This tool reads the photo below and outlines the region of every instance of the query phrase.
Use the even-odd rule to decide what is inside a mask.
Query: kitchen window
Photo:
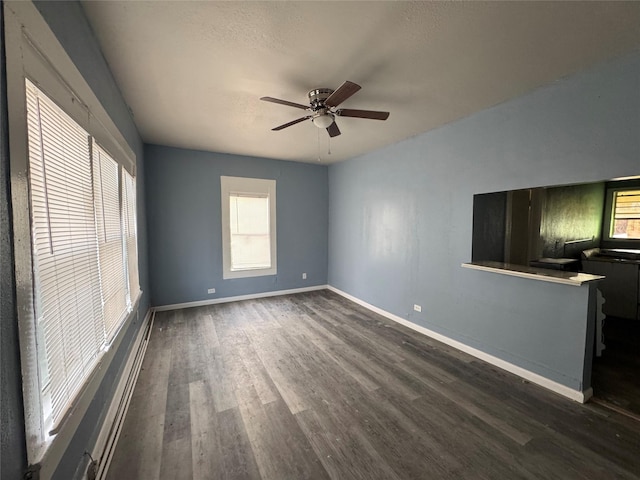
[[[613,239],[619,239],[640,240],[640,189],[633,190],[613,190],[612,209],[610,227],[610,237]]]

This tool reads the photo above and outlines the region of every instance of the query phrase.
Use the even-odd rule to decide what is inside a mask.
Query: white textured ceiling
[[[272,2],[193,2],[87,1],[82,4],[145,142],[187,148],[299,161],[329,163],[347,159],[435,128],[521,94],[598,63],[640,48],[640,2]],[[337,118],[342,135],[329,141],[327,133],[307,121],[274,133],[271,128],[305,115],[303,110],[260,101],[260,97],[269,96],[306,104],[308,90],[323,87],[336,89],[345,79],[360,84],[363,88],[340,107],[391,111],[388,121]]]

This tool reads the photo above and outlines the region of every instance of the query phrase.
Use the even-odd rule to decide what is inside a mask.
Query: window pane
[[[231,194],[229,198],[230,215],[231,249],[231,269],[235,271],[240,270],[271,268],[271,251],[269,225],[269,198],[265,196],[255,196]]]
[[[611,228],[611,238],[640,239],[640,190],[615,191],[615,198],[614,213]]]
[[[129,307],[132,308],[134,303],[140,294],[138,267],[137,246],[136,199],[136,193],[135,178],[122,168],[122,185],[123,221],[125,233],[125,237],[129,287]]]
[[[110,340],[123,321],[127,311],[126,294],[126,284],[125,255],[122,238],[123,234],[120,212],[120,201],[119,192],[120,186],[118,165],[94,140],[92,149],[94,173],[94,192],[100,266],[100,275],[103,298],[104,318],[106,337]]]
[[[233,193],[230,197],[230,213],[231,229],[232,233],[245,234],[256,234],[263,235],[269,233],[269,199],[265,196],[241,196]]]

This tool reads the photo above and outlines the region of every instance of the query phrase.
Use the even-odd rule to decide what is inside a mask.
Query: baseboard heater
[[[93,452],[92,457],[94,461],[89,466],[86,478],[101,480],[105,478],[118,441],[130,402],[144,358],[153,324],[155,312],[150,309],[141,327],[129,356],[108,411]]]

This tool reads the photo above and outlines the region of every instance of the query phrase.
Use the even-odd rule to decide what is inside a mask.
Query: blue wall
[[[144,292],[139,309],[139,318],[129,328],[92,402],[54,475],[54,479],[67,480],[77,477],[86,463],[84,451],[90,449],[95,442],[99,429],[131,345],[149,305],[147,257],[146,222],[144,196],[144,170],[143,145],[127,106],[122,97],[81,7],[78,2],[37,2],[36,6],[87,82],[122,133],[137,157],[137,164],[139,264],[141,288]],[[2,337],[2,440],[2,478],[18,478],[17,473],[22,471],[26,462],[24,446],[24,426],[22,418],[20,372],[16,348],[5,350],[5,341],[10,341],[13,348],[17,347],[15,334],[17,325],[14,306],[15,299],[13,291],[9,302],[5,302],[4,294],[14,288],[9,281],[10,290],[3,288],[1,333]],[[5,219],[6,205],[2,197],[3,216],[1,224],[3,233],[7,232]],[[7,266],[3,242],[2,271],[5,279],[5,268],[13,269],[12,264]],[[13,374],[5,385],[5,370]],[[10,419],[9,430],[5,430],[5,418]],[[6,115],[6,104],[2,103],[2,116]]]
[[[583,388],[579,362],[569,360],[585,346],[577,319],[586,317],[586,289],[556,285],[464,269],[459,265],[471,259],[473,194],[530,187],[585,182],[640,174],[640,54],[634,54],[537,90],[529,94],[419,136],[330,167],[329,172],[329,284],[389,312],[578,390]],[[413,304],[422,304],[422,313],[413,312]]]
[[[152,305],[158,306],[327,284],[328,178],[325,166],[147,145],[145,149],[149,239],[149,252]],[[277,255],[277,276],[222,280],[222,249],[220,175],[272,179],[276,179]],[[216,288],[216,294],[207,294],[207,288]],[[307,280],[302,280],[302,272],[307,272]]]

